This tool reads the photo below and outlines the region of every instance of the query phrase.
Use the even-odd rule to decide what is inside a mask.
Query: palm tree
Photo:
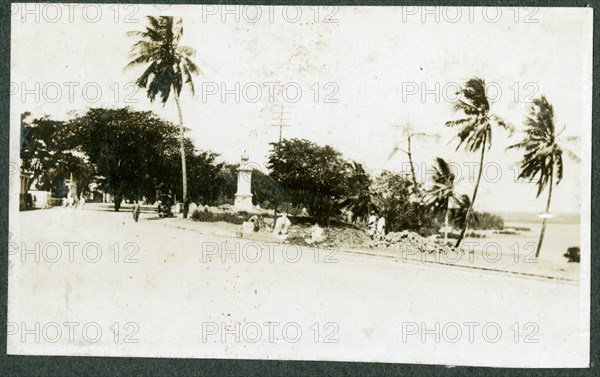
[[[361,164],[355,161],[346,164],[346,171],[348,175],[346,184],[348,185],[347,189],[348,195],[338,200],[338,203],[343,209],[352,211],[354,218],[362,219],[366,218],[369,212],[374,206],[372,199],[372,195],[370,188],[372,182],[369,175]]]
[[[520,163],[521,167],[519,177],[531,181],[537,177],[537,196],[538,198],[546,186],[548,187],[548,195],[545,212],[543,217],[542,228],[536,252],[536,258],[539,256],[545,232],[551,199],[553,186],[559,184],[563,175],[563,161],[562,157],[563,149],[572,158],[579,161],[579,157],[569,150],[560,146],[557,142],[560,131],[557,135],[555,127],[553,107],[547,100],[545,96],[533,100],[524,123],[525,127],[525,136],[522,141],[509,147],[509,149],[517,148],[524,150],[524,156]],[[556,172],[556,183],[553,182]]]
[[[456,149],[458,150],[464,142],[464,150],[471,152],[480,151],[480,159],[478,176],[466,215],[467,219],[473,208],[478,190],[483,169],[485,150],[491,148],[492,136],[492,126],[498,126],[508,130],[512,133],[512,127],[498,116],[490,113],[490,102],[486,95],[486,85],[483,79],[475,77],[468,80],[458,94],[461,94],[461,98],[454,104],[454,112],[462,111],[467,117],[460,119],[446,122],[446,126],[451,127],[460,127],[457,134],[460,141]],[[467,220],[456,243],[455,247],[459,247],[466,232],[468,225]]]
[[[469,224],[476,224],[478,221],[478,217],[476,211],[468,211],[471,205],[471,201],[469,195],[463,194],[456,199],[457,206],[451,214],[451,218],[452,222],[462,229],[466,226],[467,220]]]
[[[198,73],[199,69],[191,59],[195,56],[195,50],[190,47],[178,45],[183,34],[183,22],[181,18],[174,18],[170,16],[162,16],[156,17],[148,16],[148,25],[145,31],[130,31],[126,35],[140,38],[137,42],[133,44],[130,54],[130,61],[125,68],[130,68],[142,65],[146,66],[145,70],[135,83],[140,87],[146,89],[150,101],[154,101],[157,94],[161,97],[161,101],[164,105],[172,92],[178,110],[180,138],[180,148],[182,171],[182,180],[184,212],[184,218],[187,217],[188,201],[186,161],[184,142],[184,129],[182,112],[179,98],[183,86],[187,83],[194,95],[194,87],[192,75]]]
[[[456,177],[454,172],[450,165],[442,158],[438,157],[436,160],[436,164],[433,169],[434,170],[433,179],[433,187],[427,191],[424,197],[424,203],[435,213],[444,213],[445,219],[445,229],[444,233],[445,237],[445,241],[447,241],[449,221],[450,203],[456,200],[455,189]]]

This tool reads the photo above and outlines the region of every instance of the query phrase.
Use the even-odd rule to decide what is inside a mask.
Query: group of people
[[[65,207],[69,207],[74,208],[83,209],[84,205],[85,205],[86,201],[85,197],[82,195],[78,198],[70,193],[67,196],[67,198],[63,198],[63,206]]]
[[[287,213],[282,213],[275,221],[273,232],[274,236],[280,239],[286,239],[288,234],[289,229],[292,224],[287,215]],[[311,244],[321,242],[325,239],[324,229],[320,227],[318,223],[315,223],[310,229],[310,238],[305,239],[305,243]]]
[[[385,217],[377,215],[375,211],[371,211],[368,221],[368,233],[371,239],[379,239],[385,235]]]

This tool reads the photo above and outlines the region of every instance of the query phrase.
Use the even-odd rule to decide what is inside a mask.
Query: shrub
[[[213,213],[207,211],[205,211],[196,210],[192,213],[191,218],[196,221],[208,222],[212,222],[214,217]]]
[[[569,247],[567,251],[563,256],[567,258],[569,263],[573,262],[578,263],[580,262],[580,248],[578,247]]]
[[[220,221],[240,225],[245,221],[246,221],[248,216],[241,213],[237,214],[231,213],[214,213],[196,210],[192,213],[191,217],[194,221],[207,222],[218,222]]]

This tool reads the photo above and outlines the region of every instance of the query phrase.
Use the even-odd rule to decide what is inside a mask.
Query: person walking
[[[139,215],[141,211],[141,207],[138,201],[136,200],[134,203],[133,210],[132,212],[134,221],[137,223],[139,218]]]

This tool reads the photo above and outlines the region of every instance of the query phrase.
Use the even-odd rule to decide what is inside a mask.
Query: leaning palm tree
[[[433,187],[425,193],[423,201],[435,214],[443,213],[445,217],[445,228],[444,233],[445,241],[447,241],[449,222],[450,203],[457,200],[455,193],[455,189],[456,177],[454,172],[450,165],[442,158],[438,157],[436,160],[436,164],[433,169]]]
[[[563,175],[563,161],[562,154],[564,149],[570,157],[578,161],[579,159],[574,153],[558,144],[557,139],[560,133],[557,133],[555,128],[553,107],[543,95],[542,97],[533,100],[524,123],[525,127],[525,136],[522,141],[509,147],[509,149],[516,148],[524,150],[524,156],[520,163],[521,167],[519,178],[532,180],[537,177],[537,198],[541,194],[545,187],[548,187],[548,195],[545,212],[543,216],[542,227],[536,253],[536,258],[539,256],[545,232],[552,194],[553,184],[559,185]],[[553,181],[556,174],[556,182]]]
[[[183,117],[179,98],[184,83],[189,85],[193,96],[194,88],[192,75],[198,73],[199,69],[191,59],[195,56],[195,50],[190,47],[178,45],[183,34],[183,22],[181,18],[174,18],[170,16],[162,16],[156,17],[148,16],[148,25],[144,31],[130,31],[126,35],[140,38],[137,42],[133,44],[130,54],[130,61],[125,68],[129,68],[144,65],[146,69],[136,82],[138,86],[147,90],[147,94],[151,102],[159,95],[162,103],[165,104],[172,92],[177,107],[179,120],[181,165],[182,165],[182,198],[184,206],[184,218],[187,217],[188,201],[186,161],[184,142],[184,132]]]
[[[460,91],[461,98],[454,105],[454,111],[464,113],[466,117],[456,120],[446,122],[446,126],[451,127],[460,127],[457,134],[460,141],[456,149],[458,150],[464,143],[464,150],[471,152],[480,151],[480,156],[479,171],[474,189],[466,215],[467,219],[473,208],[479,187],[483,169],[485,150],[491,148],[493,126],[501,127],[508,130],[512,133],[512,127],[500,117],[490,113],[490,102],[486,95],[486,85],[483,79],[475,77],[468,80]],[[468,221],[466,221],[457,241],[455,247],[459,247],[468,227]]]

